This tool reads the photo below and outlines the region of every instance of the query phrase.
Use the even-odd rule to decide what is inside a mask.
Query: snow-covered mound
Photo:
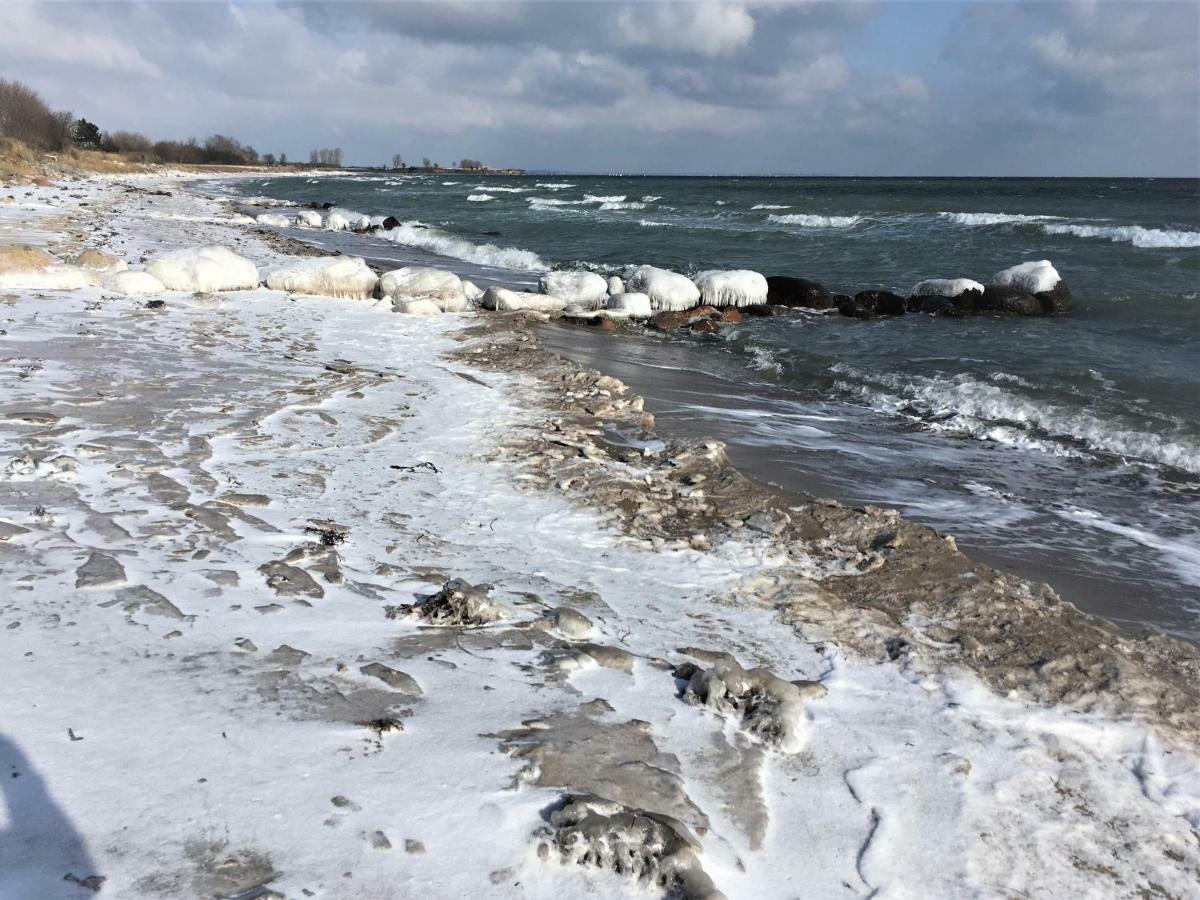
[[[608,312],[620,314],[612,317],[648,318],[652,315],[651,300],[645,293],[619,293],[608,298],[607,305]]]
[[[269,273],[266,279],[267,286],[272,289],[307,295],[366,300],[373,296],[378,279],[361,258],[345,256],[329,257],[302,258]]]
[[[123,271],[128,269],[128,265],[124,260],[95,249],[88,249],[78,254],[74,261],[74,265],[86,270],[94,272],[101,276]]]
[[[683,275],[651,266],[642,266],[637,268],[627,280],[626,288],[629,292],[646,294],[649,298],[653,309],[664,311],[680,311],[689,309],[697,305],[701,293],[692,280]]]
[[[146,267],[146,271],[160,280],[168,290],[203,292],[246,290],[257,288],[260,283],[258,270],[252,262],[224,247],[213,245],[199,248],[180,250],[168,253],[150,262]]]
[[[566,302],[560,298],[544,294],[520,292],[493,286],[484,293],[480,304],[486,309],[500,311],[532,310],[547,313],[563,311],[566,307]]]
[[[350,227],[350,222],[346,217],[339,213],[335,212],[330,212],[326,218],[324,224],[325,230],[336,231],[347,231]]]
[[[113,272],[103,278],[101,285],[105,290],[129,296],[142,296],[160,293],[166,289],[163,283],[153,275],[144,271],[126,271]]]
[[[322,220],[320,214],[313,210],[301,210],[296,217],[296,224],[301,227],[314,228],[320,228],[322,224]]]
[[[965,278],[955,279],[929,279],[921,281],[913,288],[912,295],[917,297],[932,296],[938,296],[952,298],[967,292],[978,292],[981,296],[985,287],[978,282]]]
[[[1023,262],[994,274],[992,281],[995,285],[1020,288],[1034,295],[1051,291],[1063,280],[1049,260]]]
[[[698,274],[694,281],[700,292],[701,302],[715,307],[760,305],[767,302],[768,285],[764,276],[757,272],[746,270],[710,270]]]
[[[483,290],[478,287],[471,281],[464,279],[461,282],[464,293],[468,302],[474,304],[478,303],[484,294]]]
[[[255,216],[255,221],[259,224],[272,227],[287,227],[292,224],[291,220],[286,216],[278,213],[267,213]]]
[[[418,299],[428,299],[434,301],[443,312],[459,312],[468,308],[467,298],[461,279],[454,273],[430,267],[412,266],[390,271],[384,274],[379,281],[380,296],[393,298],[394,303]]]
[[[615,296],[625,293],[625,285],[622,279],[618,276],[609,276],[607,283],[607,288],[609,296]]]
[[[434,300],[425,298],[394,301],[394,311],[402,314],[427,316],[443,314],[444,310]]]
[[[569,305],[575,305],[587,309],[603,308],[608,295],[608,284],[602,276],[591,272],[573,271],[554,271],[546,274],[539,280],[539,288],[542,293],[563,299]]]

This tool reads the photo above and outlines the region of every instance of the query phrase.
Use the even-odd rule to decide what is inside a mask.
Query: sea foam
[[[767,217],[767,221],[775,224],[788,225],[816,228],[836,228],[851,227],[860,221],[860,216],[827,216],[811,214],[772,214]]]

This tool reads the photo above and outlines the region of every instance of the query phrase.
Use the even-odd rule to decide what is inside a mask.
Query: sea
[[[754,476],[798,493],[898,508],[908,517],[955,536],[960,547],[984,562],[1046,582],[1083,610],[1200,642],[1200,179],[1131,179],[700,177],[363,173],[343,176],[242,179],[208,185],[254,206],[258,198],[331,205],[351,216],[395,217],[401,225],[374,237],[284,228],[295,237],[384,265],[429,264],[451,268],[481,284],[528,285],[546,270],[565,268],[620,275],[650,263],[690,274],[715,267],[810,278],[841,294],[877,287],[905,294],[922,278],[968,277],[985,283],[998,271],[1023,261],[1049,259],[1071,288],[1075,309],[1058,318],[945,318],[916,314],[860,322],[831,312],[746,320],[713,336],[643,332],[609,334],[567,325],[547,325],[543,336],[558,352],[623,378],[646,397],[662,431],[724,439],[734,462]]]

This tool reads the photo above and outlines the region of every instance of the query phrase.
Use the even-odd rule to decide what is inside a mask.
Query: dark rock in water
[[[730,308],[721,314],[719,321],[726,323],[736,324],[743,322],[743,317],[737,308]]]
[[[700,318],[720,318],[722,311],[710,305],[702,305],[686,311],[689,321]]]
[[[564,314],[560,320],[565,324],[577,325],[597,328],[603,331],[615,331],[615,326],[613,321],[606,316],[602,315],[582,315]]]
[[[817,309],[830,309],[836,305],[825,289],[820,283],[806,279],[788,276],[771,276],[766,279],[768,286],[768,300],[770,304],[788,307],[803,307]]]
[[[914,298],[920,301],[916,308],[920,312],[928,314],[959,316],[964,314],[956,307],[953,298],[937,296],[923,296],[925,297]]]
[[[1047,315],[1056,315],[1068,312],[1073,308],[1070,292],[1065,281],[1060,280],[1052,290],[1035,294],[1042,308],[1043,313]]]
[[[782,315],[787,312],[788,308],[783,306],[767,304],[754,304],[738,308],[743,316],[762,317],[776,317]]]
[[[989,285],[985,289],[980,307],[984,311],[1026,316],[1038,316],[1042,314],[1042,304],[1035,296],[1019,288],[1008,286]]]
[[[840,313],[845,316],[862,320],[873,319],[876,314],[873,303],[860,301],[857,297],[853,298],[842,295],[837,302],[837,308]]]
[[[389,216],[384,219],[381,226],[383,230],[389,230],[400,227],[401,222],[395,216]]]
[[[365,233],[372,234],[376,234],[383,230],[382,226],[377,224],[373,224],[368,227],[365,231]]]
[[[331,202],[326,202],[321,204],[321,209],[329,209],[333,208],[335,204]]]
[[[703,318],[691,322],[688,327],[692,333],[701,334],[715,334],[719,333],[719,326],[711,319]]]
[[[664,311],[656,314],[651,321],[654,328],[659,331],[668,332],[684,326],[692,316],[690,311]]]
[[[892,292],[880,290],[866,290],[855,295],[854,301],[870,308],[880,315],[903,315],[906,311],[906,299]]]

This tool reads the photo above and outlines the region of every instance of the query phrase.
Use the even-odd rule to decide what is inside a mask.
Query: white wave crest
[[[599,203],[613,203],[624,202],[626,199],[626,195],[596,195],[584,194],[584,202]]]
[[[460,184],[462,182],[454,181],[443,181],[441,184],[444,186],[452,186]]]
[[[752,210],[779,210],[792,208],[788,205],[765,204],[757,204],[751,207]]]
[[[1007,224],[1034,224],[1060,218],[1055,216],[996,213],[973,213],[939,212],[938,216],[949,220],[957,224],[972,227],[983,227]]]
[[[644,209],[646,205],[645,203],[633,201],[626,202],[622,201],[609,201],[601,204],[598,208],[604,210]]]
[[[782,364],[776,360],[771,350],[758,345],[750,344],[746,348],[749,355],[752,367],[760,371],[768,372],[778,375],[782,375],[784,370]]]
[[[834,228],[851,227],[861,220],[859,216],[826,216],[810,214],[787,214],[781,215],[771,214],[767,218],[770,223],[816,228]]]
[[[534,252],[508,247],[501,247],[491,244],[476,244],[433,228],[425,227],[418,222],[405,222],[385,234],[387,238],[399,244],[419,248],[441,255],[486,266],[524,271],[545,271],[550,268]]]
[[[1083,238],[1101,238],[1116,242],[1128,242],[1138,248],[1200,248],[1200,232],[1146,228],[1141,226],[1097,226],[1070,224],[1048,224],[1040,226],[1048,234],[1068,234]]]
[[[479,190],[508,193],[522,193],[530,190],[524,187],[505,187],[493,185],[476,185],[476,189]]]
[[[641,219],[637,222],[639,226],[649,228],[674,227],[677,223],[649,220],[645,219]]]
[[[645,195],[641,198],[641,202],[646,203],[653,203],[658,201],[662,199],[662,195]]]
[[[539,182],[534,186],[551,190],[561,190],[575,187],[575,185],[571,183],[551,182]]]
[[[487,202],[495,199],[494,196],[484,193],[472,193],[467,198],[468,201],[473,202]]]

